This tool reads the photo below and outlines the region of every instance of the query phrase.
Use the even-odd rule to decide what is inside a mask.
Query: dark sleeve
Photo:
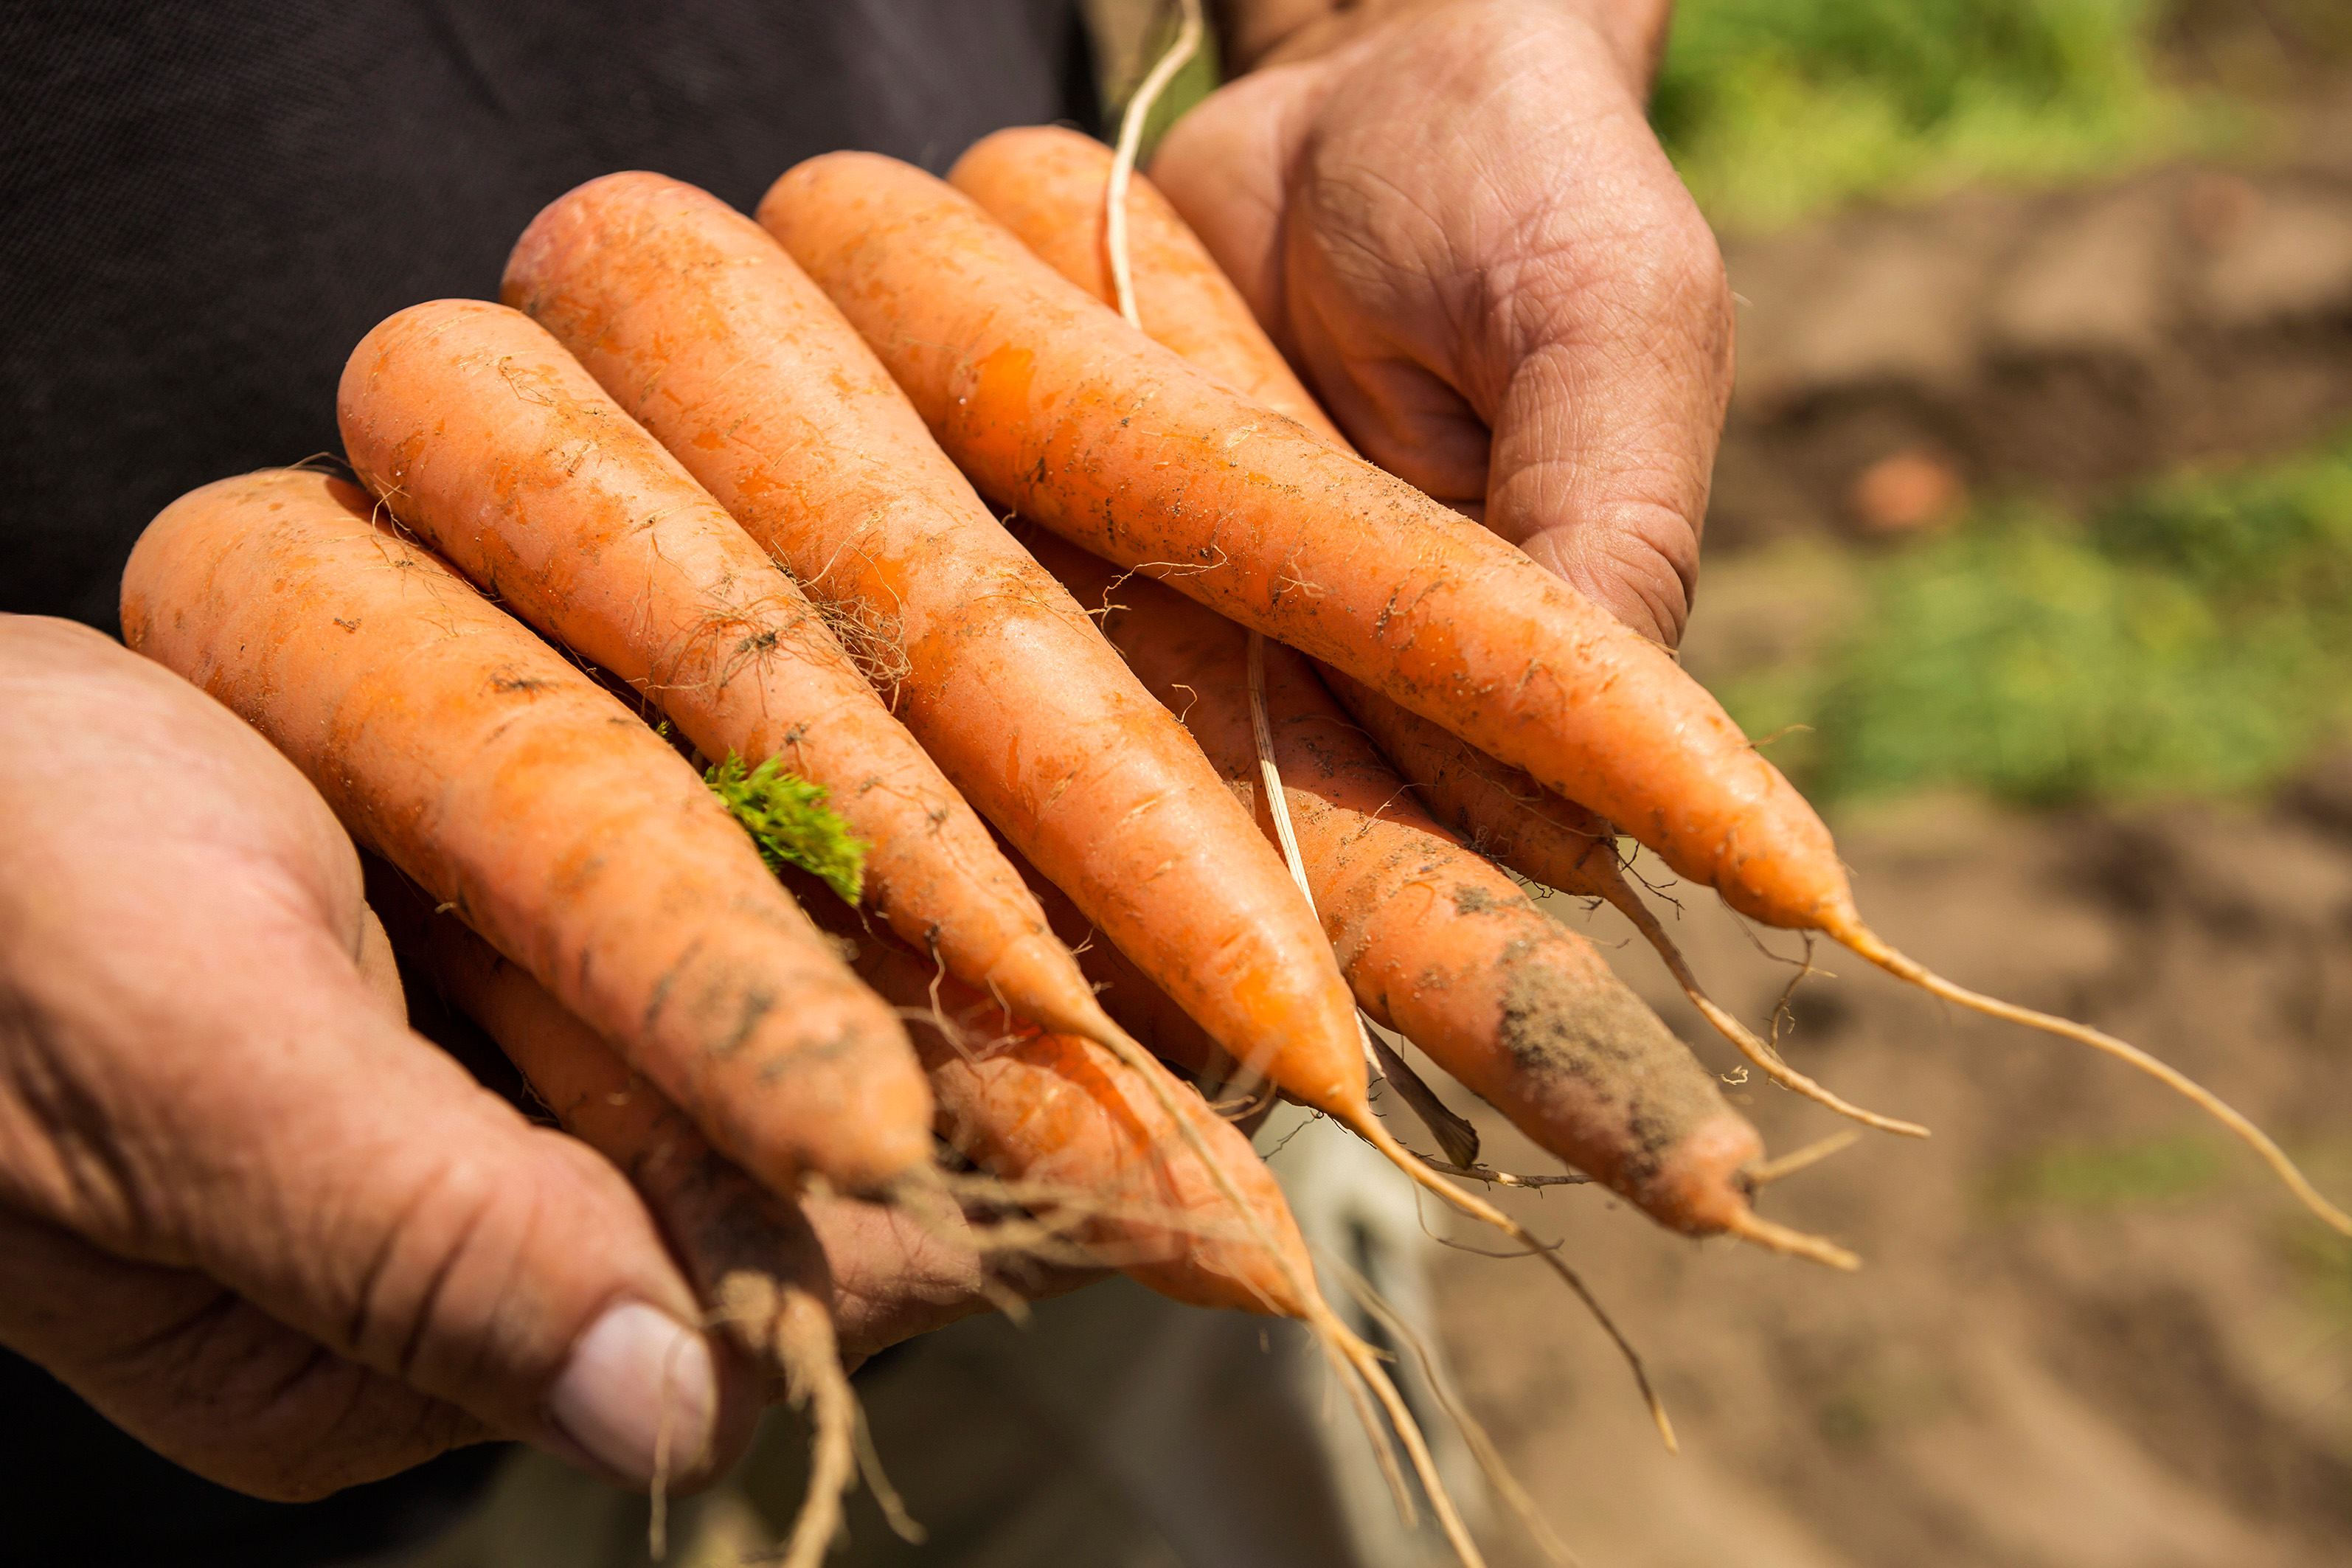
[[[343,356],[373,322],[403,306],[436,296],[493,296],[507,248],[539,207],[580,182],[619,168],[647,167],[698,184],[747,208],[791,163],[835,147],[867,147],[941,169],[975,138],[1005,124],[1094,117],[1090,64],[1075,0],[10,0],[0,10],[0,194],[8,215],[0,274],[0,610],[61,613],[112,630],[120,568],[139,529],[173,497],[211,479],[337,448],[331,397]]]

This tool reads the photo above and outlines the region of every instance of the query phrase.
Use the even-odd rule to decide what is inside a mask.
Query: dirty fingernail
[[[704,1338],[668,1315],[644,1303],[625,1303],[605,1312],[580,1336],[549,1397],[549,1414],[564,1436],[617,1477],[643,1487],[650,1485],[659,1470],[675,1477],[698,1469],[713,1440],[719,1398],[712,1356]]]

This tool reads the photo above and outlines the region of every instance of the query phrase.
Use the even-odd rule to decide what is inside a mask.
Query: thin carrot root
[[[1419,1426],[1379,1362],[1378,1354],[1339,1320],[1310,1279],[1298,1279],[1286,1263],[1282,1266],[1302,1310],[1301,1318],[1344,1369],[1350,1370],[1387,1412],[1443,1530],[1465,1568],[1485,1568],[1485,1561],[1436,1470]],[[1284,1255],[1190,1122],[1178,1112],[1172,1098],[1177,1091],[1165,1070],[1133,1040],[1113,1029],[1116,1039],[1101,1041],[1142,1077],[1192,1152],[1210,1172],[1222,1194],[1240,1215],[1255,1241],[1278,1260]],[[1412,1506],[1380,1425],[1351,1387],[1351,1393],[1408,1527],[1412,1521]],[[1653,1397],[1653,1408],[1662,1424],[1664,1416]],[[1672,1430],[1666,1429],[1667,1443],[1673,1448]]]
[[[1442,1530],[1464,1568],[1485,1568],[1485,1560],[1438,1473],[1419,1426],[1381,1363],[1379,1353],[1347,1327],[1318,1295],[1307,1322],[1338,1362],[1368,1386],[1390,1418]],[[1399,1497],[1409,1526],[1412,1521],[1409,1499],[1400,1489]]]
[[[928,1531],[914,1519],[884,1468],[862,1405],[852,1405],[855,1454],[858,1472],[891,1532],[908,1545],[920,1546],[928,1541]]]
[[[1751,1165],[1742,1174],[1750,1190],[1758,1189],[1795,1174],[1841,1152],[1860,1141],[1860,1134],[1850,1130],[1832,1134],[1785,1155]]]
[[[1621,882],[1617,893],[1604,895],[1657,952],[1679,987],[1709,1024],[1728,1040],[1755,1068],[1775,1083],[1863,1125],[1895,1135],[1923,1139],[1931,1135],[1925,1125],[1880,1114],[1852,1103],[1787,1063],[1780,1054],[1705,993],[1677,946],[1648,907]]]
[[[1246,668],[1249,712],[1264,797],[1286,868],[1310,910],[1315,910],[1317,900],[1305,865],[1276,756],[1265,690],[1265,637],[1254,630],[1248,636]],[[1435,1139],[1452,1163],[1464,1166],[1476,1165],[1479,1150],[1476,1130],[1449,1109],[1417,1074],[1372,1034],[1360,1006],[1355,1020],[1369,1077],[1387,1080]],[[1129,296],[1125,306],[1132,315],[1133,302]]]
[[[1424,1156],[1422,1162],[1432,1170],[1441,1174],[1477,1181],[1493,1185],[1530,1190],[1559,1185],[1596,1184],[1595,1178],[1580,1172],[1528,1175],[1505,1172],[1481,1164],[1462,1165]]]
[[[811,1428],[811,1466],[807,1488],[793,1524],[774,1561],[782,1568],[818,1568],[843,1524],[843,1498],[856,1474],[856,1433],[860,1420],[856,1395],[841,1366],[828,1305],[769,1276],[740,1268],[722,1278],[716,1295],[719,1318],[782,1374],[789,1404],[806,1412]]]
[[[1391,1088],[1437,1142],[1450,1162],[1465,1168],[1479,1167],[1480,1139],[1475,1126],[1446,1106],[1432,1087],[1381,1037],[1372,1032],[1360,1009],[1357,1025],[1381,1079]]]
[[[1361,1307],[1397,1342],[1412,1352],[1426,1384],[1462,1434],[1489,1483],[1496,1489],[1548,1558],[1563,1568],[1575,1568],[1578,1559],[1546,1520],[1528,1493],[1507,1467],[1493,1439],[1461,1400],[1423,1340],[1381,1296],[1360,1272],[1335,1259],[1331,1265]]]
[[[1577,1296],[1617,1348],[1630,1371],[1667,1451],[1679,1454],[1679,1446],[1670,1418],[1653,1386],[1641,1356],[1579,1274],[1550,1247],[1517,1222],[1485,1200],[1454,1186],[1392,1135],[1377,1119],[1366,1114],[1360,1122],[1343,1120],[1343,1124],[1373,1145],[1414,1181],[1464,1214],[1498,1230],[1546,1263]]]
[[[1827,926],[1828,933],[1873,964],[1938,997],[1984,1015],[2075,1041],[2129,1064],[2188,1099],[2252,1147],[2305,1209],[2340,1234],[2352,1236],[2352,1216],[2320,1194],[2274,1141],[2244,1115],[2176,1068],[2136,1047],[2094,1027],[1979,994],[1934,973],[1887,944],[1856,921]]]
[[[1725,1225],[1729,1234],[1776,1253],[1811,1261],[1843,1271],[1854,1271],[1862,1266],[1860,1257],[1827,1239],[1779,1224],[1747,1209],[1738,1211]]]

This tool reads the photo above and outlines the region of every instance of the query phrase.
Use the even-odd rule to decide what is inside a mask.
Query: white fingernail
[[[704,1338],[654,1307],[634,1301],[609,1310],[580,1336],[549,1397],[549,1415],[566,1436],[615,1475],[641,1486],[650,1485],[659,1471],[674,1477],[692,1472],[701,1465],[713,1441],[719,1396],[712,1357]]]

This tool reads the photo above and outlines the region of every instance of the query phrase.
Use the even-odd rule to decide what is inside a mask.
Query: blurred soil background
[[[1740,309],[1739,380],[1720,463],[1687,661],[1832,816],[1874,924],[1964,984],[2091,1021],[2158,1051],[2265,1123],[2338,1199],[2352,1194],[2352,7],[2338,0],[1683,0],[1654,118],[1721,235]],[[1790,1057],[1853,1099],[1934,1126],[1926,1145],[1876,1137],[1768,1193],[1767,1212],[1854,1245],[1870,1263],[1848,1279],[1738,1248],[1669,1239],[1616,1204],[1573,1188],[1526,1199],[1643,1346],[1682,1428],[1684,1458],[1660,1454],[1621,1366],[1542,1272],[1446,1252],[1436,1280],[1456,1375],[1558,1528],[1596,1564],[2236,1568],[2352,1562],[2352,1247],[2299,1215],[2244,1151],[2159,1088],[2076,1047],[1958,1014],[1825,950],[1781,1017]],[[1804,949],[1663,880],[1694,963],[1719,997],[1754,1020],[1773,1016]],[[1558,903],[1713,1064],[1780,1152],[1838,1130],[1827,1113],[1742,1075],[1614,919]],[[1108,71],[1116,86],[1153,7],[1107,3]],[[1490,1158],[1523,1169],[1539,1158],[1487,1114]],[[1537,1561],[1498,1530],[1498,1563]]]

